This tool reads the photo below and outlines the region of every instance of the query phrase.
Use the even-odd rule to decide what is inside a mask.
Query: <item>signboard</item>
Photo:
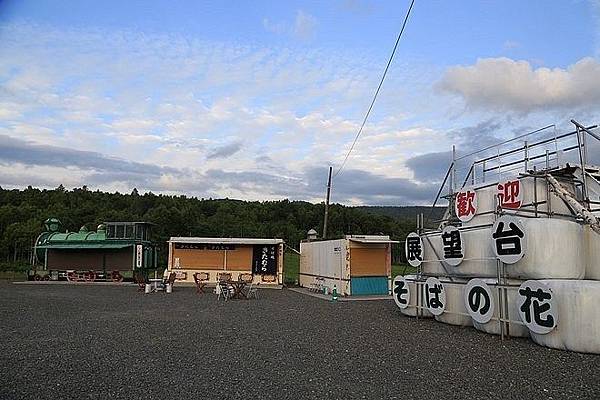
[[[498,184],[497,188],[498,204],[501,208],[508,209],[519,209],[522,204],[522,192],[521,183],[519,179],[509,180]]]
[[[431,277],[426,280],[425,285],[425,303],[428,310],[434,315],[441,315],[444,311],[446,303],[446,299],[445,290],[442,283],[436,277]]]
[[[473,320],[479,323],[486,323],[490,321],[494,312],[494,302],[491,289],[482,279],[475,278],[470,280],[467,284],[464,291],[464,304],[469,314]]]
[[[524,255],[527,247],[527,243],[524,226],[520,220],[514,216],[504,215],[499,218],[494,224],[492,228],[493,248],[497,258],[504,263],[509,264],[513,264],[519,261]]]
[[[441,236],[443,247],[443,258],[446,263],[452,266],[456,266],[460,264],[464,258],[464,245],[460,231],[457,227],[451,226],[446,226],[443,230]]]
[[[407,237],[405,241],[405,251],[406,257],[408,262],[411,266],[416,267],[420,266],[423,260],[424,254],[423,245],[422,240],[418,234],[412,231]]]
[[[399,275],[394,278],[392,288],[393,286],[393,297],[396,304],[399,308],[404,309],[408,307],[410,299],[410,291],[408,283],[403,276]]]
[[[551,289],[545,284],[541,282],[533,280],[528,280],[521,284],[518,290],[517,304],[519,315],[523,323],[533,332],[539,334],[546,334],[552,331],[556,327],[558,320],[557,308],[554,303],[554,297]]]
[[[457,193],[455,199],[455,214],[459,220],[463,222],[467,222],[471,220],[475,215],[477,211],[477,195],[475,190],[465,190]]]
[[[253,274],[273,275],[277,275],[277,250],[276,245],[255,245],[253,249]]]
[[[143,264],[143,245],[139,244],[137,245],[136,246],[136,268],[142,268]]]
[[[195,250],[235,250],[235,244],[218,244],[196,243],[174,243],[174,249]]]

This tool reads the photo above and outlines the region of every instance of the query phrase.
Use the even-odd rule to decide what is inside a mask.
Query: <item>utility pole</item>
[[[328,210],[330,198],[331,189],[332,171],[332,166],[330,166],[329,169],[328,181],[327,186],[326,199],[325,206],[324,219],[323,234],[321,238],[326,239],[327,235],[328,215]]]

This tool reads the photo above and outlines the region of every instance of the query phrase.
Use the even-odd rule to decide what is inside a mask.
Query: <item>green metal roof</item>
[[[39,249],[97,249],[120,249],[130,247],[134,245],[130,243],[94,243],[96,242],[86,243],[78,242],[76,243],[64,243],[60,244],[56,243],[50,243],[43,245],[36,246]]]

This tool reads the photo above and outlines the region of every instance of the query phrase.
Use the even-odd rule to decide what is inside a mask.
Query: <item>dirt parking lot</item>
[[[580,354],[546,349],[522,338],[504,341],[472,329],[444,325],[431,320],[417,320],[401,316],[392,301],[344,302],[332,303],[285,290],[262,290],[258,300],[218,302],[214,294],[196,295],[193,288],[176,288],[172,294],[142,294],[134,287],[70,285],[17,285],[0,282],[0,399],[50,399],[85,398],[111,399],[264,398],[290,399],[309,398],[422,399],[479,398],[549,399],[600,398],[600,356]]]

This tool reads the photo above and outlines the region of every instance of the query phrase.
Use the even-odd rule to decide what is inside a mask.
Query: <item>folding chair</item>
[[[208,282],[209,280],[209,274],[205,272],[200,272],[198,273],[194,273],[193,275],[194,281],[196,285],[196,292],[197,294],[204,293],[204,288]]]
[[[246,293],[246,296],[249,300],[251,296],[254,296],[255,299],[258,299],[258,285],[261,283],[255,283],[257,284],[251,283]]]
[[[217,284],[219,287],[218,301],[222,296],[225,301],[229,300],[229,299],[231,295],[231,289],[227,283],[228,282],[220,280]]]
[[[174,272],[172,272],[169,276],[167,281],[165,283],[165,293],[167,289],[167,285],[169,285],[171,286],[171,290],[173,289],[175,281],[176,281],[177,274]]]
[[[135,282],[138,286],[138,291],[140,291],[145,292],[146,278],[143,274],[139,273],[136,273],[135,276]]]
[[[228,272],[220,272],[222,273],[218,273],[217,276],[219,281],[230,281],[232,278],[232,274]]]

